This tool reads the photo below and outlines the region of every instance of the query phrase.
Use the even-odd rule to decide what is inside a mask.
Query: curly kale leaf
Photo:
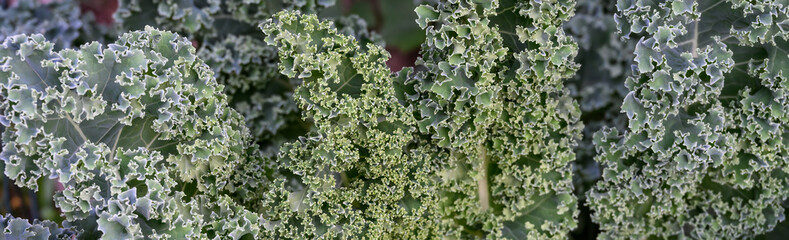
[[[146,27],[146,30],[127,33],[114,43],[104,46],[98,43],[87,44],[78,49],[53,50],[53,44],[40,35],[19,35],[6,39],[0,49],[0,95],[5,99],[0,106],[4,126],[2,159],[5,174],[19,185],[37,189],[36,179],[45,178],[58,179],[66,188],[55,195],[55,202],[71,225],[86,235],[97,234],[106,239],[168,237],[172,238],[207,237],[216,234],[225,235],[254,225],[258,218],[245,215],[246,211],[221,193],[232,176],[233,167],[244,160],[249,137],[241,116],[228,107],[226,98],[208,66],[198,59],[190,42],[172,33]]]
[[[603,236],[608,238],[659,237],[664,238],[681,236],[701,239],[751,237],[768,231],[785,218],[782,203],[788,196],[787,149],[788,126],[785,75],[789,70],[788,39],[789,8],[784,1],[706,1],[684,0],[662,1],[619,0],[617,4],[619,12],[616,17],[619,29],[627,36],[641,36],[635,49],[635,74],[626,81],[629,92],[623,101],[622,110],[629,117],[627,132],[608,129],[595,135],[595,144],[600,154],[597,159],[604,167],[603,178],[588,195],[594,214],[593,219],[601,225]]]
[[[13,217],[9,213],[4,216],[0,216],[0,228],[4,232],[2,233],[3,239],[47,239],[51,240],[64,239],[71,239],[75,237],[75,233],[71,229],[65,228],[59,228],[56,223],[48,221],[43,221],[35,220],[32,224],[27,220]]]
[[[394,77],[385,64],[390,55],[382,48],[369,42],[360,44],[353,36],[342,34],[329,21],[319,21],[315,15],[304,15],[290,10],[275,15],[275,19],[261,26],[267,36],[266,41],[279,49],[280,70],[285,76],[301,79],[304,83],[295,90],[295,98],[305,116],[315,122],[315,130],[309,136],[284,146],[280,155],[280,167],[287,179],[282,183],[283,197],[271,221],[280,221],[274,235],[286,238],[361,238],[365,236],[374,236],[387,239],[426,238],[432,234],[434,222],[429,213],[434,202],[430,188],[429,159],[419,148],[409,145],[414,141],[415,121],[409,109],[399,104],[392,81]]]
[[[573,14],[574,1],[443,1],[433,5],[424,5],[417,8],[418,23],[426,32],[427,38],[423,46],[417,69],[412,78],[404,78],[398,84],[405,91],[400,99],[414,109],[419,131],[428,139],[422,144],[436,146],[431,149],[437,176],[440,209],[441,233],[451,238],[475,237],[520,239],[531,238],[564,238],[576,225],[576,198],[573,194],[571,161],[575,159],[572,149],[580,136],[579,109],[562,82],[573,75],[578,66],[572,60],[578,48],[559,26]]]
[[[277,50],[263,41],[264,35],[258,30],[257,25],[282,9],[300,9],[307,12],[314,12],[334,4],[334,0],[293,0],[283,1],[261,0],[209,0],[205,1],[183,0],[121,0],[115,18],[122,30],[139,30],[148,25],[175,31],[190,39],[198,48],[197,55],[213,69],[218,82],[226,86],[225,92],[230,98],[231,106],[243,115],[257,142],[268,155],[275,154],[283,143],[294,140],[308,132],[312,124],[301,119],[301,115],[293,98],[293,90],[300,83],[295,79],[285,77],[277,71]]]

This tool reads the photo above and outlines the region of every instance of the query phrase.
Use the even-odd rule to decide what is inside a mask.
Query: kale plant
[[[432,146],[432,158],[436,174],[442,235],[452,238],[566,238],[567,233],[576,226],[576,198],[573,194],[571,161],[575,159],[573,148],[581,133],[580,110],[563,85],[563,81],[574,74],[578,66],[572,61],[578,48],[572,38],[564,33],[561,26],[571,16],[574,9],[574,1],[442,1],[437,4],[420,6],[416,10],[419,16],[418,22],[427,35],[414,77],[402,83],[424,139],[420,144]]]
[[[0,72],[3,116],[6,129],[2,136],[5,145],[0,156],[4,161],[4,173],[18,185],[36,189],[38,178],[58,179],[66,188],[55,195],[55,202],[69,224],[86,237],[99,232],[104,239],[136,238],[141,236],[179,238],[231,233],[224,230],[233,218],[215,217],[236,207],[221,193],[236,163],[245,157],[249,134],[240,115],[229,107],[221,85],[217,84],[210,69],[196,57],[191,43],[171,33],[148,28],[146,30],[124,34],[115,43],[104,46],[98,43],[87,44],[77,49],[53,50],[54,45],[41,35],[18,35],[6,39],[0,48],[1,64]],[[221,213],[217,209],[229,209]]]
[[[716,239],[771,238],[786,232],[785,216],[789,186],[789,105],[786,95],[789,67],[789,3],[785,0],[547,0],[447,0],[413,1],[416,20],[402,29],[421,29],[401,36],[388,29],[381,38],[361,16],[340,16],[333,0],[120,0],[112,30],[98,27],[78,8],[79,0],[47,2],[0,1],[0,123],[3,127],[0,170],[18,186],[44,192],[41,182],[64,185],[53,195],[54,205],[64,220],[24,219],[7,214],[0,217],[1,239],[562,239],[584,237],[606,239]],[[407,47],[422,42],[414,66],[393,72],[386,63],[392,58],[382,39]],[[392,26],[392,22],[375,19],[376,25]],[[385,15],[391,21],[397,8]]]
[[[778,223],[785,219],[782,203],[789,195],[787,115],[786,84],[789,68],[789,28],[789,5],[781,1],[699,1],[691,0],[663,1],[619,0],[616,21],[624,37],[642,35],[635,48],[634,74],[624,83],[630,91],[625,98],[622,107],[628,118],[627,132],[607,129],[595,134],[595,144],[599,152],[597,159],[604,167],[601,180],[588,194],[593,212],[592,218],[598,222],[605,238],[687,237],[704,239],[715,238],[745,238],[768,232]]]
[[[256,27],[259,23],[268,19],[275,13],[284,9],[296,9],[311,13],[334,5],[334,0],[283,1],[261,0],[210,0],[206,1],[138,0],[120,0],[120,5],[115,17],[121,31],[140,30],[149,25],[179,33],[191,40],[198,50],[196,54],[212,68],[219,83],[225,85],[225,92],[230,98],[231,106],[243,115],[258,144],[270,155],[275,154],[283,143],[294,140],[308,132],[312,123],[302,118],[294,99],[293,91],[300,83],[297,79],[285,77],[277,69],[277,49],[264,43],[264,34]],[[346,33],[357,33],[363,37],[369,36],[365,23],[355,18],[340,19],[347,28]]]

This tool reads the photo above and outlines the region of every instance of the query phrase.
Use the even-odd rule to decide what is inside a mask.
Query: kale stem
[[[481,166],[479,172],[477,176],[478,190],[478,195],[480,203],[480,212],[485,212],[490,206],[490,192],[487,173],[488,171],[489,160],[487,154],[487,150],[484,143],[480,143],[477,150],[478,154],[478,157],[481,161]]]

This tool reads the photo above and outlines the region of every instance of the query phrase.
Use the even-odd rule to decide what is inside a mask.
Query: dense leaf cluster
[[[579,103],[582,114],[581,119],[584,125],[583,138],[575,149],[577,157],[575,164],[576,191],[580,198],[585,198],[584,194],[600,177],[599,164],[593,159],[596,155],[592,135],[603,127],[609,127],[624,130],[627,123],[627,118],[625,114],[620,113],[622,102],[628,91],[624,84],[625,80],[631,73],[631,67],[634,57],[632,53],[636,42],[634,38],[621,40],[613,17],[616,12],[616,0],[578,0],[575,15],[564,26],[566,31],[575,38],[579,45],[579,52],[575,60],[580,66],[575,76],[567,81],[567,87],[573,96]]]
[[[448,1],[417,8],[418,23],[426,32],[427,37],[417,64],[425,67],[414,72],[415,77],[402,83],[410,105],[414,108],[420,132],[426,139],[419,144],[435,146],[433,156],[437,177],[442,230],[446,235],[458,238],[491,236],[516,239],[545,237],[564,238],[569,230],[575,227],[576,199],[573,194],[571,162],[575,158],[572,149],[581,132],[578,106],[563,87],[562,80],[570,77],[578,67],[571,61],[577,50],[576,43],[558,27],[572,15],[573,2],[509,1],[492,1],[479,3],[474,1]]]
[[[283,12],[276,15],[274,20],[262,26],[267,36],[266,41],[279,49],[281,72],[287,76],[302,79],[303,83],[295,92],[296,99],[305,116],[314,120],[315,129],[309,137],[284,145],[278,162],[287,174],[287,182],[280,188],[288,192],[288,208],[279,210],[273,217],[283,225],[282,236],[286,238],[361,238],[365,236],[385,236],[396,239],[418,236],[424,238],[433,234],[430,226],[433,219],[426,212],[434,210],[428,207],[433,200],[428,158],[411,144],[414,139],[415,120],[406,107],[398,103],[392,81],[393,76],[385,64],[389,56],[383,48],[370,42],[357,42],[352,36],[341,34],[330,22],[318,20],[315,15],[303,15],[296,12]]]
[[[789,177],[787,170],[787,128],[786,74],[789,70],[788,37],[789,5],[781,1],[638,1],[621,0],[617,2],[616,22],[624,35],[642,35],[635,48],[634,76],[628,78],[625,84],[629,90],[621,108],[628,116],[627,132],[607,128],[595,135],[595,144],[600,152],[596,159],[604,166],[602,179],[588,195],[594,220],[599,223],[605,237],[621,238],[644,237],[741,238],[754,236],[768,231],[785,218],[782,202],[789,196]]]
[[[222,86],[217,84],[210,69],[194,55],[194,49],[190,43],[171,33],[148,28],[144,31],[125,34],[115,43],[104,46],[98,43],[87,44],[77,49],[53,50],[53,44],[46,41],[42,35],[18,35],[6,39],[0,49],[2,59],[1,85],[3,121],[7,125],[3,137],[4,174],[20,185],[35,189],[39,178],[55,178],[66,187],[54,197],[56,205],[69,222],[87,235],[100,230],[105,238],[115,239],[136,236],[184,237],[204,235],[199,229],[217,227],[215,221],[228,221],[211,217],[214,208],[222,208],[224,198],[220,194],[235,164],[243,159],[249,137],[241,116],[228,107],[225,95],[221,94]]]
[[[217,0],[199,1],[191,0],[183,1],[161,0],[121,0],[114,18],[122,31],[141,30],[147,25],[180,33],[191,41],[198,49],[197,56],[208,64],[214,71],[218,82],[225,85],[225,92],[230,98],[231,106],[243,115],[254,137],[264,150],[270,154],[276,153],[282,143],[293,140],[309,131],[312,123],[301,118],[293,97],[293,91],[299,84],[298,80],[281,75],[277,69],[277,50],[264,42],[264,36],[257,27],[259,23],[268,19],[275,13],[284,9],[299,9],[305,12],[311,13],[334,4],[334,0],[283,1],[261,0]],[[366,33],[366,25],[360,26]]]
[[[49,221],[44,221],[34,220],[33,224],[24,219],[16,218],[9,215],[0,216],[0,228],[3,232],[1,236],[5,239],[66,239],[74,237],[74,233],[67,229],[59,228],[56,223]]]
[[[750,238],[768,233],[784,221],[789,187],[789,101],[787,95],[789,64],[789,4],[784,0],[578,0],[458,0],[424,1],[414,11],[424,39],[415,65],[393,73],[386,64],[390,57],[380,38],[361,17],[320,14],[336,3],[332,0],[121,0],[112,31],[92,26],[73,0],[44,3],[19,1],[11,6],[0,5],[0,122],[3,126],[0,170],[18,186],[37,190],[41,181],[56,181],[64,186],[52,199],[65,220],[61,223],[25,220],[8,215],[0,217],[3,239],[466,239],[567,239],[577,227],[590,232],[597,224],[602,239],[647,238]],[[111,44],[104,39],[123,31]]]

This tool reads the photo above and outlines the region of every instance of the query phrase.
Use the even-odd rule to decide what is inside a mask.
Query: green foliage
[[[575,226],[576,202],[572,192],[571,167],[573,143],[580,137],[579,109],[561,83],[578,69],[572,60],[577,45],[556,26],[571,15],[572,3],[554,3],[566,12],[563,17],[525,14],[532,9],[549,8],[538,3],[490,2],[483,4],[460,1],[417,7],[418,23],[427,33],[419,69],[404,69],[394,78],[383,63],[387,56],[377,45],[358,45],[347,36],[337,35],[329,25],[309,15],[286,13],[264,27],[268,42],[280,47],[281,73],[303,79],[304,85],[296,90],[297,101],[307,117],[315,120],[316,134],[284,147],[280,162],[298,185],[286,186],[290,210],[287,215],[288,237],[353,236],[360,234],[392,237],[441,235],[452,238],[489,237],[519,239],[527,237],[562,238]],[[505,40],[495,28],[512,28],[500,31],[520,34]],[[471,9],[482,8],[481,16]],[[514,17],[520,25],[511,23]]]
[[[579,68],[572,60],[578,48],[559,26],[573,14],[574,2],[494,1],[451,1],[417,7],[418,23],[427,36],[417,68],[394,74],[384,65],[389,56],[359,18],[340,18],[336,25],[296,11],[283,11],[261,25],[268,47],[254,34],[222,27],[244,28],[269,16],[260,3],[235,1],[124,3],[118,14],[122,27],[148,23],[182,32],[194,42],[151,28],[123,35],[116,43],[104,47],[97,43],[57,52],[41,35],[9,37],[2,49],[4,112],[6,146],[2,154],[6,174],[20,185],[35,188],[38,178],[57,178],[66,188],[55,197],[57,205],[82,238],[211,238],[215,237],[292,238],[358,238],[373,236],[390,239],[419,238],[565,238],[574,225],[577,213],[572,181],[573,148],[581,133],[580,110],[562,83]],[[283,145],[278,157],[257,153],[240,115],[230,108],[225,92],[233,95],[234,106],[250,117],[258,142],[265,142],[259,131],[280,132],[289,124],[276,114],[296,110],[283,102],[291,93],[305,121],[314,124],[305,137]],[[268,83],[280,78],[288,88],[271,87]],[[142,9],[147,6],[158,6],[154,16]],[[312,13],[314,5],[298,5]],[[279,61],[276,75],[271,58]],[[227,91],[214,78],[229,87]]]
[[[622,102],[628,91],[624,86],[625,78],[631,74],[631,66],[633,62],[633,51],[636,41],[632,39],[622,41],[617,33],[616,24],[613,17],[616,11],[615,0],[579,0],[575,16],[565,26],[565,30],[576,39],[580,47],[576,60],[580,65],[578,73],[567,83],[572,95],[579,103],[582,113],[581,119],[584,123],[583,138],[576,148],[577,158],[575,176],[577,180],[576,191],[580,197],[584,199],[584,194],[600,177],[600,166],[593,160],[596,155],[592,138],[593,134],[605,126],[624,130],[627,123],[627,118],[625,114],[620,113]]]
[[[380,9],[386,12],[339,18],[338,7],[316,14],[336,3],[332,0],[122,0],[115,16],[117,31],[130,31],[108,45],[101,42],[115,32],[93,26],[90,16],[81,16],[75,0],[41,4],[24,1],[0,9],[0,122],[3,126],[0,170],[18,186],[44,191],[43,182],[60,182],[64,188],[51,197],[65,220],[60,223],[1,216],[2,239],[500,239],[568,239],[575,228],[590,231],[590,220],[599,225],[602,239],[682,238],[713,239],[774,237],[786,232],[784,221],[789,192],[789,77],[789,3],[785,0],[578,0],[496,0],[430,0],[398,5],[385,1],[345,10]],[[390,57],[382,38],[405,51],[422,43],[416,66],[394,73],[385,65]],[[392,27],[418,2],[425,3],[408,13],[417,17],[415,24]],[[383,28],[383,37],[369,31]]]
[[[293,98],[294,88],[299,84],[298,80],[282,76],[277,70],[277,51],[273,46],[269,46],[263,41],[264,35],[258,30],[257,25],[282,9],[298,9],[308,12],[313,12],[334,4],[335,0],[288,0],[284,1],[262,0],[209,0],[205,1],[185,0],[120,0],[120,6],[114,17],[122,30],[140,30],[149,25],[177,32],[191,40],[198,48],[197,56],[202,59],[214,70],[218,83],[225,85],[225,92],[230,98],[231,106],[243,115],[256,140],[269,155],[275,154],[283,143],[294,140],[309,131],[311,123],[303,121]]]
[[[418,129],[425,138],[420,144],[433,146],[431,156],[436,168],[440,210],[441,232],[448,238],[566,238],[568,232],[576,226],[576,199],[573,194],[571,161],[575,159],[573,148],[582,128],[579,122],[580,110],[561,82],[573,75],[578,66],[571,61],[578,50],[575,43],[559,26],[573,14],[574,1],[443,1],[437,4],[420,6],[416,10],[419,24],[426,32],[427,37],[417,64],[425,67],[418,68],[413,79],[406,79],[402,84],[418,122]]]
[[[643,35],[635,48],[635,74],[625,82],[630,91],[623,101],[622,110],[629,118],[627,132],[607,128],[594,136],[600,154],[597,159],[604,167],[602,179],[588,195],[594,213],[592,218],[600,224],[603,238],[687,237],[705,239],[752,237],[768,231],[785,218],[782,203],[789,195],[787,168],[787,125],[786,74],[789,70],[787,22],[789,8],[784,1],[698,1],[686,0],[663,1],[619,0],[616,21],[625,37]]]
[[[408,109],[398,103],[392,82],[394,77],[384,63],[390,57],[384,49],[370,42],[358,42],[351,36],[342,34],[327,21],[319,21],[315,15],[303,15],[297,12],[287,11],[276,15],[274,20],[262,26],[268,43],[278,47],[282,74],[300,79],[304,82],[295,92],[296,99],[305,116],[315,121],[315,130],[310,136],[284,146],[278,161],[287,178],[282,187],[287,197],[273,217],[283,227],[276,230],[276,237],[301,239],[322,238],[361,238],[368,235],[388,239],[425,238],[433,234],[433,219],[428,214],[434,201],[430,182],[429,161],[419,148],[410,144],[415,138],[415,120]]]
[[[583,238],[590,236],[596,236],[596,225],[592,222],[586,198],[586,193],[601,177],[601,167],[594,159],[597,154],[593,140],[593,134],[604,127],[615,128],[622,131],[626,128],[627,116],[620,112],[622,102],[628,91],[624,84],[626,77],[631,75],[631,66],[633,62],[633,50],[637,41],[633,39],[622,40],[617,32],[614,16],[616,12],[616,0],[579,0],[576,7],[576,14],[564,26],[567,33],[575,38],[580,48],[575,60],[580,66],[577,74],[566,83],[572,95],[579,103],[582,114],[581,119],[584,125],[583,138],[575,148],[576,156],[573,174],[575,193],[579,200],[580,213],[578,220],[578,227],[573,232],[573,236]]]
[[[70,224],[85,234],[101,233],[103,239],[165,237],[176,238],[209,236],[213,234],[230,234],[228,222],[233,221],[234,204],[221,194],[235,164],[243,159],[249,137],[241,116],[228,107],[226,98],[209,68],[195,56],[191,43],[171,33],[146,27],[146,30],[124,34],[119,40],[106,46],[96,43],[83,45],[80,49],[53,51],[53,43],[46,41],[42,35],[18,35],[6,39],[0,49],[0,94],[5,99],[0,106],[6,130],[3,134],[4,147],[2,154],[4,173],[18,185],[36,189],[38,178],[57,178],[66,188],[55,195],[55,202]],[[216,213],[229,217],[215,217]]]
[[[0,229],[2,229],[2,239],[47,239],[51,240],[62,239],[68,239],[74,237],[74,233],[68,229],[58,228],[57,224],[49,221],[42,221],[35,220],[32,224],[24,219],[15,218],[9,215],[0,216]]]

